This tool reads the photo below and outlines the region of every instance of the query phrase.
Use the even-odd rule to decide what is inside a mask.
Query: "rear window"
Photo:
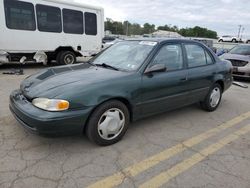
[[[62,32],[62,25],[61,16],[61,12],[60,8],[50,6],[42,5],[38,5],[40,4],[36,5],[37,18],[38,28],[39,31],[48,32],[55,32],[59,33]]]
[[[77,11],[68,9],[63,9],[63,29],[65,33],[74,34],[82,34],[84,33],[83,22],[83,13],[81,11]]]
[[[5,13],[6,25],[9,29],[26,30],[36,30],[35,18],[34,11],[34,7],[32,3],[29,3],[20,1],[8,0],[4,0]]]
[[[96,14],[87,12],[86,11],[84,15],[85,17],[85,33],[88,35],[97,35],[97,18]]]

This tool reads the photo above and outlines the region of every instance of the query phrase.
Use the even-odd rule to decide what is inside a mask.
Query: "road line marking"
[[[234,118],[218,126],[198,135],[191,138],[187,140],[182,143],[176,145],[159,153],[141,161],[122,170],[122,172],[118,172],[103,179],[87,187],[90,188],[100,188],[98,187],[107,188],[111,188],[115,186],[117,186],[122,183],[124,179],[128,176],[133,177],[150,168],[158,164],[163,161],[168,159],[177,154],[187,149],[187,147],[191,147],[198,144],[203,141],[207,139],[228,128],[232,127],[237,124],[249,118],[250,118],[250,111],[249,111]]]
[[[139,188],[156,188],[161,186],[169,181],[173,178],[184,172],[195,165],[203,160],[208,156],[214,153],[222,148],[229,143],[234,141],[240,137],[241,136],[250,132],[250,124],[241,129],[223,138],[217,142],[213,144],[212,144],[199,152],[188,158],[179,163],[168,170],[163,172],[146,182],[139,186]]]

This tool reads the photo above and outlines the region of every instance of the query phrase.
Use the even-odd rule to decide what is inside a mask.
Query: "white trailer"
[[[72,64],[76,62],[76,57],[81,56],[89,56],[97,54],[102,49],[102,39],[104,36],[104,10],[100,7],[77,3],[69,1],[55,0],[0,0],[0,63],[17,62],[23,63],[33,61],[46,64],[54,59],[60,64]]]

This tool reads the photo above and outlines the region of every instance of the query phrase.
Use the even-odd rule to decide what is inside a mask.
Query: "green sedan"
[[[182,39],[139,39],[120,42],[114,45],[100,53],[94,58],[88,62],[80,64],[49,68],[26,78],[21,84],[20,89],[13,91],[10,97],[10,109],[17,120],[27,129],[43,135],[68,134],[80,134],[85,133],[90,140],[100,145],[111,145],[121,140],[128,128],[130,122],[152,115],[199,102],[202,108],[208,111],[214,111],[219,106],[223,92],[227,90],[232,84],[232,66],[230,62],[221,60],[208,48],[201,43],[195,41]]]

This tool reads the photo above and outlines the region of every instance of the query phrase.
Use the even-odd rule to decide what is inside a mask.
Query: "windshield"
[[[246,55],[250,55],[250,45],[239,45],[237,46],[236,46],[232,49],[229,51],[229,53],[234,54]]]
[[[153,48],[157,43],[156,42],[142,41],[125,41],[123,42],[119,42],[115,44],[106,50],[95,59],[94,59],[93,63],[96,64],[105,64],[116,68],[121,70],[132,71],[137,70],[142,64],[149,54]]]

